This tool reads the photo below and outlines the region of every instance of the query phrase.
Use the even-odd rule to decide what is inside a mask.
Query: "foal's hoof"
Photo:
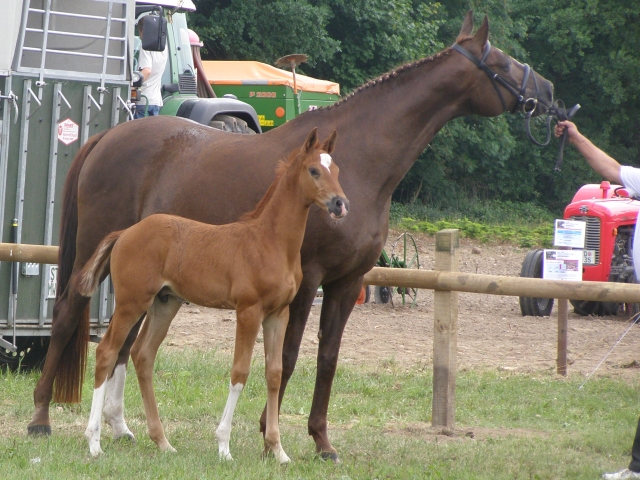
[[[323,461],[331,460],[334,464],[338,464],[342,463],[342,462],[337,453],[338,452],[330,452],[322,451],[324,452],[320,452],[320,456]]]
[[[28,434],[37,436],[44,435],[51,435],[51,426],[49,425],[29,425],[28,428]]]

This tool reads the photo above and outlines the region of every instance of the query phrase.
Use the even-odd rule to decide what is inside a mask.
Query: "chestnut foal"
[[[281,464],[291,461],[281,446],[278,421],[278,398],[282,369],[282,349],[289,316],[289,305],[298,290],[302,277],[300,252],[310,206],[314,203],[338,220],[347,214],[349,204],[338,181],[338,168],[331,159],[336,137],[336,130],[320,145],[317,138],[317,129],[312,129],[302,147],[279,164],[276,178],[254,211],[244,216],[239,222],[225,225],[209,225],[179,217],[160,214],[152,215],[125,230],[109,234],[100,244],[77,278],[80,294],[90,297],[109,265],[116,299],[115,311],[105,335],[97,348],[94,391],[89,422],[85,433],[92,456],[101,454],[100,437],[102,412],[109,416],[110,402],[105,396],[105,385],[112,379],[118,354],[131,329],[146,312],[146,319],[131,351],[142,395],[150,437],[162,451],[175,451],[166,439],[157,408],[152,379],[156,354],[183,300],[212,308],[235,308],[237,315],[235,347],[228,399],[216,434],[221,458],[231,460],[229,445],[232,418],[237,401],[249,375],[253,349],[261,324],[263,328],[267,387],[267,427],[264,435],[265,453],[271,451]]]

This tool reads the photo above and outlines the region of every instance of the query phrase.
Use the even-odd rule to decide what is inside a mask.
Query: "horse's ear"
[[[337,131],[334,129],[330,136],[324,141],[321,148],[328,153],[332,153],[334,149],[337,136]]]
[[[489,34],[489,21],[487,16],[485,16],[482,24],[478,30],[475,34],[473,38],[473,43],[479,46],[481,52],[487,42]]]
[[[471,37],[474,25],[473,18],[473,10],[469,10],[466,15],[461,28],[458,38]]]
[[[315,146],[318,142],[317,135],[317,127],[312,129],[307,138],[301,150],[305,153],[311,151]]]

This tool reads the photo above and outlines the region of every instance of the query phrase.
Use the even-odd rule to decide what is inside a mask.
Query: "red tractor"
[[[582,221],[586,222],[586,236],[583,263],[583,280],[635,283],[632,253],[633,238],[637,216],[640,211],[640,201],[630,197],[625,188],[617,185],[611,185],[607,180],[599,184],[588,184],[580,188],[564,211],[564,219]],[[638,306],[607,302],[570,300],[575,312],[581,315],[616,315],[623,311],[634,313]],[[543,298],[520,297],[520,307],[523,316],[549,316],[553,306],[553,299]],[[521,277],[542,278],[543,258],[543,249],[529,251],[522,265]]]

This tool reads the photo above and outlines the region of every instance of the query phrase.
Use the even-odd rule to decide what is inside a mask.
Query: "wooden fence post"
[[[450,291],[434,290],[434,297],[433,379],[432,426],[444,426],[448,428],[453,428],[455,423],[455,397],[457,362],[458,295],[458,291]],[[435,271],[459,271],[459,229],[447,229],[436,233]]]
[[[558,299],[558,331],[557,354],[557,374],[560,375],[567,376],[568,367],[567,366],[568,326],[568,305],[569,301],[566,299]]]

